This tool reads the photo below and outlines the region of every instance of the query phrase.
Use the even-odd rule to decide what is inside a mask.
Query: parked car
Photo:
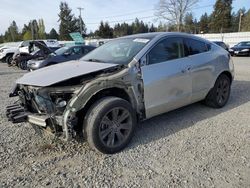
[[[44,67],[53,65],[64,62],[68,61],[75,60],[79,59],[94,49],[96,48],[92,46],[78,45],[80,46],[63,47],[50,54],[46,59],[42,60],[29,60],[27,66],[29,70],[34,70],[39,69]]]
[[[11,63],[11,66],[17,66],[22,69],[25,70],[27,69],[27,62],[30,60],[34,59],[38,60],[42,60],[48,57],[48,55],[52,53],[56,50],[60,48],[58,47],[51,47],[49,48],[44,42],[40,41],[31,41],[33,42],[29,42],[29,51],[34,51],[30,53],[21,52],[23,53],[17,53],[13,55],[13,59]]]
[[[3,45],[0,49],[0,61],[10,63],[12,60],[13,55],[18,51],[18,45],[21,43],[19,42],[15,42],[11,43],[8,43]]]
[[[220,46],[224,49],[228,51],[229,51],[229,46],[223,42],[221,41],[212,41],[219,46]]]
[[[30,43],[34,41],[34,40],[29,40],[28,41],[16,42],[11,43],[7,43],[2,47],[0,49],[0,60],[9,64],[10,65],[13,59],[13,55],[21,53],[32,53],[34,50],[31,48],[29,47],[31,46]],[[36,41],[43,43],[47,46],[50,47],[59,47],[60,45],[58,41],[53,39],[50,39],[46,40],[35,40]]]
[[[230,54],[233,56],[235,55],[236,56],[250,56],[250,41],[243,41],[245,42],[241,42],[236,45],[233,47],[229,49]]]
[[[187,34],[177,33],[148,33],[128,36],[116,39],[104,44],[83,57],[81,61],[69,62],[45,68],[26,74],[15,82],[16,84],[9,97],[19,96],[21,103],[7,107],[7,118],[14,123],[26,121],[62,135],[67,141],[81,134],[85,137],[92,148],[104,153],[114,153],[123,149],[131,139],[137,123],[158,115],[198,101],[202,101],[209,106],[216,108],[222,108],[228,101],[230,94],[231,86],[234,76],[234,68],[231,57],[224,49],[207,40]]]

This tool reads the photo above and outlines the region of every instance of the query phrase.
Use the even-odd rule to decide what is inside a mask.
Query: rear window
[[[199,54],[202,53],[207,52],[209,48],[208,47],[206,43],[198,40],[190,39],[185,39],[184,42],[184,46],[185,54],[186,56]]]

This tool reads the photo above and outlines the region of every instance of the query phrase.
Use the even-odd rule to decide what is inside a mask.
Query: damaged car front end
[[[6,114],[9,120],[14,123],[27,122],[36,125],[53,133],[67,140],[74,138],[78,133],[82,126],[84,117],[86,113],[86,109],[90,107],[100,95],[110,96],[113,88],[113,92],[117,92],[116,96],[123,95],[122,93],[118,93],[119,89],[124,92],[127,98],[134,104],[141,104],[142,96],[137,94],[142,86],[142,81],[133,75],[137,75],[128,67],[123,65],[88,62],[80,62],[68,62],[61,65],[57,65],[26,74],[16,82],[16,84],[9,97],[19,97],[18,104],[8,106],[6,109]],[[68,74],[63,74],[60,76],[55,76],[47,80],[45,73],[49,75],[53,75],[53,68],[60,67],[71,72]],[[140,106],[142,110],[142,105],[134,105],[134,109]],[[130,84],[134,82],[134,86]],[[138,109],[139,110],[142,115],[142,111]]]

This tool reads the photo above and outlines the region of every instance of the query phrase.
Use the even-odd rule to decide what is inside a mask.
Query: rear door
[[[144,98],[147,118],[157,115],[190,103],[192,88],[192,83],[191,78],[189,72],[189,67],[184,56],[183,39],[179,37],[172,37],[163,39],[152,48],[147,55],[147,65],[142,67],[142,74],[144,85]]]
[[[185,38],[184,40],[184,44],[185,56],[188,57],[188,61],[187,61],[190,66],[190,73],[192,81],[192,102],[198,101],[204,98],[207,94],[211,87],[211,83],[212,83],[214,79],[213,70],[214,65],[213,64],[215,60],[214,56],[210,51],[210,44],[206,44],[205,42],[191,38]]]

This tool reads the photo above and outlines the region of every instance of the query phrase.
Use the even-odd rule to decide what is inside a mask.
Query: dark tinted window
[[[149,52],[148,57],[148,63],[151,64],[159,63],[183,57],[183,46],[182,39],[178,38],[168,38],[170,39],[166,39],[160,42]]]
[[[189,55],[193,55],[201,53],[207,52],[208,50],[206,43],[204,43],[204,42],[192,39],[185,39],[184,42],[185,55],[187,56]]]

